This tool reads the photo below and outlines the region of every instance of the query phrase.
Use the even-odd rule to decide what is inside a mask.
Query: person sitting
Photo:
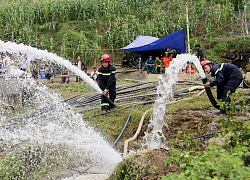
[[[137,60],[139,55],[136,53],[135,53],[133,58],[132,61],[132,66],[135,67],[136,67],[136,60]]]
[[[157,74],[161,74],[161,73],[162,69],[161,71],[162,67],[162,61],[160,60],[158,56],[156,56],[155,60],[156,72]]]
[[[141,74],[142,72],[143,71],[145,67],[144,68],[144,63],[142,59],[142,56],[140,55],[138,55],[138,58],[136,60],[136,67],[139,71]]]
[[[122,63],[121,67],[123,68],[125,66],[132,67],[130,63],[129,59],[127,55],[127,53],[124,53],[123,57],[122,58]]]
[[[87,67],[85,67],[84,66],[83,71],[87,76],[90,76],[90,74],[87,70]]]
[[[154,75],[155,71],[155,62],[152,58],[152,56],[148,56],[150,57],[146,60],[145,65],[148,75],[151,71]]]
[[[6,67],[3,59],[4,59],[4,55],[1,55],[0,59],[1,57],[0,62],[0,76],[4,76],[6,72],[6,68],[4,67]]]
[[[193,74],[197,72],[196,70],[196,66],[192,64],[188,63],[186,67],[186,73],[190,73]]]
[[[31,74],[34,79],[37,79],[38,77],[38,73],[36,65],[35,60],[31,60],[27,67],[27,72]]]
[[[39,70],[40,78],[41,79],[45,79],[45,65],[43,64],[41,65],[40,66]]]
[[[165,55],[162,59],[162,61],[164,68],[168,68],[170,63],[173,59],[173,53],[170,53],[166,51],[165,54]]]
[[[67,79],[67,85],[69,82],[69,73],[67,69],[64,69],[61,75],[61,82],[63,85],[66,81]]]
[[[52,65],[50,63],[49,65],[45,70],[45,78],[48,80],[50,80],[53,75]]]

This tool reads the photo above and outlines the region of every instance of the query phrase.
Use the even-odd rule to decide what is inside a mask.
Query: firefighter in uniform
[[[204,60],[206,61],[201,61],[201,65],[206,73],[210,73],[211,71],[211,77],[215,77],[214,81],[205,83],[204,86],[206,88],[210,87],[217,86],[217,97],[218,101],[222,100],[222,102],[230,102],[231,100],[229,96],[227,95],[230,95],[235,92],[236,88],[239,86],[243,79],[243,77],[242,73],[239,68],[235,65],[228,63],[215,64],[208,60]],[[220,112],[216,113],[216,115],[225,114],[225,110],[220,110]]]
[[[106,54],[105,54],[101,56],[101,66],[98,70],[98,84],[103,93],[101,97],[101,109],[103,113],[107,113],[107,111],[111,108],[111,104],[109,103],[105,97],[106,96],[109,94],[109,98],[111,102],[114,102],[116,97],[116,80],[115,76],[116,72],[116,68],[111,63],[110,65],[111,60],[110,56]]]

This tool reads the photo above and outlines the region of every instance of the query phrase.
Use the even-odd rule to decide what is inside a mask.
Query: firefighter
[[[101,97],[101,107],[102,113],[107,113],[107,112],[112,106],[113,105],[109,103],[106,98],[109,93],[109,97],[110,101],[114,103],[116,96],[116,80],[115,76],[116,72],[116,68],[111,63],[110,65],[111,60],[110,56],[106,54],[105,54],[101,56],[101,66],[98,70],[98,84],[103,93]]]
[[[207,88],[215,86],[217,86],[217,97],[218,101],[226,102],[230,102],[231,100],[229,96],[230,95],[235,92],[236,88],[239,86],[243,79],[243,77],[242,73],[239,68],[235,65],[228,63],[215,64],[208,60],[204,60],[206,61],[201,61],[201,65],[206,73],[210,73],[211,71],[211,76],[216,78],[211,82],[204,83],[204,87]],[[216,113],[216,115],[225,114],[225,110],[220,110],[220,112]]]

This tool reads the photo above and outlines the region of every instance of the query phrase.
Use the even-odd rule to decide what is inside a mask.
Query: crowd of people
[[[176,51],[172,49],[167,49],[167,50],[164,54],[164,56],[160,55],[156,55],[156,56],[149,55],[148,57],[144,57],[140,54],[135,53],[133,58],[129,58],[127,53],[124,53],[122,59],[121,64],[121,68],[128,67],[132,68],[133,67],[137,69],[141,72],[144,70],[146,70],[148,74],[152,73],[153,74],[161,74],[165,72],[165,68],[168,68],[171,62],[176,55]],[[195,65],[191,63],[187,63],[187,65],[181,69],[181,72],[186,73],[191,73],[193,74],[197,72],[196,66]],[[205,56],[199,44],[195,44],[195,49],[197,50],[196,54],[199,61],[201,61],[205,60]]]
[[[165,68],[169,67],[170,63],[173,59],[174,52],[170,50],[171,51],[166,51],[164,56],[163,57],[159,55],[154,57],[151,55],[147,56],[149,57],[144,57],[141,55],[136,53],[134,57],[132,59],[128,57],[127,53],[124,53],[123,58],[122,56],[121,68],[126,67],[126,66],[131,68],[133,67],[139,70],[139,72],[143,72],[141,71],[146,70],[148,74],[152,73],[153,74],[160,74],[164,73],[165,69]]]

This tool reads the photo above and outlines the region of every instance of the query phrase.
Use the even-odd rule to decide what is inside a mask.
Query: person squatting
[[[211,82],[204,83],[204,87],[207,88],[215,86],[217,86],[217,97],[218,101],[222,100],[222,102],[229,102],[231,101],[230,96],[231,94],[235,92],[235,91],[242,81],[243,80],[243,76],[241,71],[240,70],[237,66],[233,64],[227,63],[214,64],[214,63],[208,60],[204,60],[206,61],[201,61],[201,65],[204,70],[207,74],[211,73],[211,76],[216,78]],[[215,115],[226,114],[225,110],[221,110]]]

